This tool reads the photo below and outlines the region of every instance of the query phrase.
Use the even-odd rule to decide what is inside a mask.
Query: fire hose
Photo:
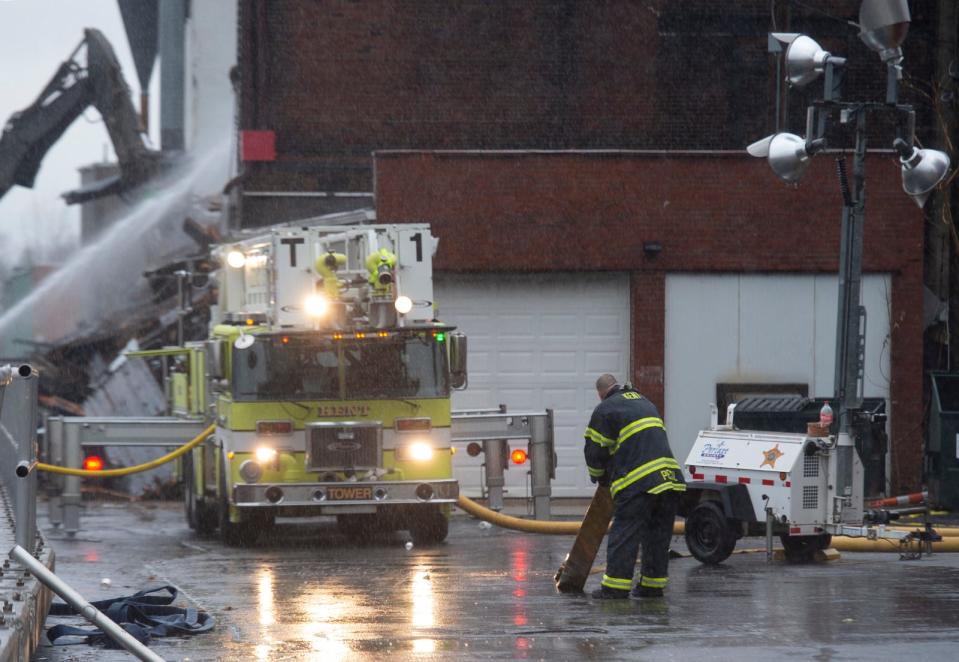
[[[35,464],[38,470],[56,474],[96,478],[117,477],[141,472],[156,468],[185,454],[204,441],[215,431],[215,425],[211,424],[189,442],[175,450],[151,461],[129,467],[99,470],[87,470],[40,463]]]
[[[489,509],[463,495],[459,495],[456,505],[469,514],[500,527],[522,532],[555,535],[576,535],[580,528],[581,523],[577,521],[550,521],[530,520],[503,514]],[[898,542],[891,540],[872,540],[834,536],[831,546],[839,551],[860,552],[899,552]],[[943,536],[943,541],[933,543],[933,552],[959,552],[959,528],[937,528],[936,532]],[[672,531],[674,535],[683,535],[685,531],[685,523],[677,520]],[[916,531],[919,527],[897,526],[886,528],[903,531]]]
[[[510,516],[489,509],[461,494],[456,504],[468,514],[497,526],[522,532],[553,535],[576,535],[582,523],[577,521],[549,521],[531,520]],[[156,468],[185,454],[206,440],[215,431],[215,425],[211,424],[185,445],[152,461],[129,467],[100,470],[87,470],[40,463],[35,464],[38,470],[57,474],[96,478],[123,476]],[[869,540],[854,538],[834,537],[832,546],[841,551],[899,551],[898,543],[886,540]],[[947,539],[933,543],[933,551],[944,552],[959,552],[959,528],[939,528],[936,532]],[[674,525],[673,535],[682,535],[685,530],[684,522],[677,521]],[[897,526],[889,529],[911,531],[917,527]]]

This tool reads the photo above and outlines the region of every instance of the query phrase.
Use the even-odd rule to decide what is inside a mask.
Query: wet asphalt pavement
[[[217,539],[196,537],[185,525],[178,504],[88,505],[83,518],[84,531],[72,542],[54,529],[45,530],[57,554],[57,573],[92,601],[131,593],[142,588],[169,583],[181,590],[177,604],[199,606],[217,619],[215,631],[190,638],[157,638],[150,647],[168,660],[316,661],[401,659],[700,660],[955,660],[959,655],[959,554],[941,554],[915,561],[900,561],[895,554],[844,554],[840,561],[811,565],[767,564],[764,554],[736,554],[720,567],[703,567],[691,558],[673,559],[666,599],[606,602],[555,593],[552,577],[571,545],[571,537],[530,535],[480,527],[475,519],[455,516],[447,543],[433,548],[405,549],[406,533],[398,533],[360,546],[340,536],[331,520],[277,525],[277,535],[249,549],[226,548]],[[132,655],[80,645],[41,647],[35,660],[130,661]],[[62,622],[81,624],[77,618],[49,617],[46,626]],[[762,540],[743,540],[739,548],[761,548]],[[592,576],[586,590],[599,586],[599,574]],[[677,537],[675,549],[685,549]]]

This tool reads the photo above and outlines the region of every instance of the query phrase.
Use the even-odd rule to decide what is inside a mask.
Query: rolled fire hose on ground
[[[580,527],[580,521],[545,521],[524,519],[507,515],[489,509],[463,495],[459,495],[456,505],[471,515],[500,527],[523,532],[556,535],[576,535]],[[899,552],[899,542],[892,540],[870,540],[863,538],[853,538],[834,536],[831,546],[839,551],[860,552]],[[959,528],[937,528],[936,532],[944,537],[943,541],[933,543],[933,552],[959,552]],[[674,524],[673,535],[681,535],[685,532],[684,522],[678,521]],[[910,531],[919,530],[920,527],[897,526],[888,528],[893,530]]]
[[[37,463],[36,469],[51,473],[84,477],[101,478],[123,476],[156,468],[187,453],[202,442],[215,431],[215,424],[211,424],[189,442],[177,449],[152,461],[129,467],[100,470],[87,470],[41,463]]]

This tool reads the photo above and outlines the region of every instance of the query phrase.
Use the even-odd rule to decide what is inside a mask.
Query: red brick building
[[[773,275],[813,277],[836,273],[841,203],[830,155],[820,155],[799,188],[788,188],[773,177],[765,163],[745,156],[743,146],[773,130],[774,65],[766,50],[766,34],[773,26],[768,1],[654,0],[647,2],[506,1],[328,2],[246,0],[240,3],[240,131],[270,132],[275,147],[244,161],[236,189],[241,225],[251,226],[373,205],[381,222],[429,221],[440,241],[435,265],[449,295],[464,292],[457,283],[479,274],[487,290],[527,273],[541,286],[553,273],[570,282],[578,274],[615,274],[627,294],[625,357],[609,358],[668,411],[669,356],[668,307],[676,276]],[[923,413],[923,216],[901,191],[897,165],[887,153],[869,157],[865,266],[890,284],[887,339],[879,338],[890,411],[892,490],[916,487],[920,481]],[[845,94],[867,99],[881,94],[884,83],[878,60],[842,19],[854,16],[859,3],[809,0],[807,10],[788,2],[776,3],[776,29],[812,33],[827,49],[850,58]],[[488,395],[522,400],[531,388],[543,393],[529,405],[566,407],[560,433],[574,449],[577,421],[589,406],[588,391],[559,393],[606,359],[574,358],[579,370],[553,379],[543,357],[518,345],[499,356],[503,387]],[[906,41],[906,69],[929,73],[934,53],[929,40]],[[913,34],[934,31],[938,17],[935,2],[913,7]],[[528,359],[542,368],[541,380],[525,381],[504,364]],[[801,133],[804,98],[794,93],[788,111],[789,126]],[[892,128],[878,123],[871,144],[888,148]],[[928,112],[921,111],[920,134],[933,141]],[[553,309],[526,323],[536,326],[561,315]],[[830,135],[835,146],[849,146],[849,136]],[[490,336],[490,346],[514,341]],[[810,390],[823,391],[821,374]]]

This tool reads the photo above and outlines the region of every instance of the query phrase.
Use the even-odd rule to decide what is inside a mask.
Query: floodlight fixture
[[[783,53],[788,47],[797,37],[801,36],[800,33],[790,33],[772,32],[768,34],[767,45],[769,53]]]
[[[895,148],[899,154],[902,167],[902,175],[903,189],[922,209],[933,189],[945,178],[950,166],[950,157],[942,151],[930,149],[920,149],[910,145],[900,138],[893,143]]]
[[[909,25],[911,19],[907,0],[863,0],[859,12],[860,37],[867,46],[878,53],[883,61],[892,65],[898,65],[902,60],[902,52],[900,48],[908,33]]]
[[[786,64],[786,77],[790,84],[799,87],[804,86],[818,78],[825,70],[827,64],[831,63],[835,66],[841,66],[845,64],[845,59],[833,56],[822,48],[816,41],[805,35],[799,35],[790,42],[785,54]]]
[[[766,158],[773,172],[781,179],[789,183],[799,182],[811,162],[811,157],[825,147],[825,141],[821,139],[806,142],[802,137],[789,133],[778,133],[759,140],[747,147],[747,152],[754,157]]]

